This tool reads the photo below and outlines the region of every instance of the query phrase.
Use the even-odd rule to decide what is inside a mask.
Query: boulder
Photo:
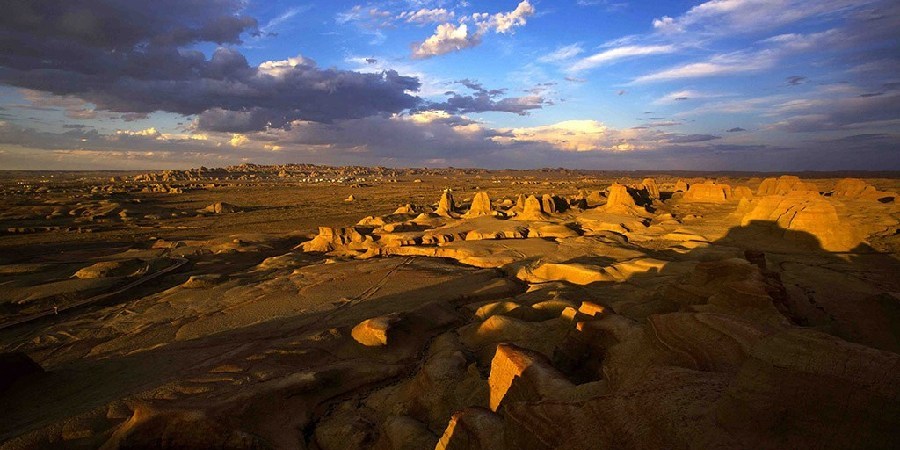
[[[359,343],[366,346],[383,346],[388,344],[389,332],[394,325],[399,322],[400,318],[398,314],[389,314],[368,319],[356,325],[351,332],[352,337]]]

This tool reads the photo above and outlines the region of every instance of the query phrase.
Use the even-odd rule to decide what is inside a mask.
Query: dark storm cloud
[[[442,110],[452,114],[476,113],[481,112],[506,112],[521,115],[527,115],[530,110],[540,109],[544,106],[553,104],[541,94],[546,88],[546,83],[538,86],[539,91],[535,91],[531,95],[520,97],[496,98],[506,93],[508,89],[487,89],[480,82],[468,79],[454,81],[473,91],[472,95],[465,95],[452,91],[448,91],[444,94],[450,96],[443,102],[430,102],[422,105],[418,110]]]
[[[147,2],[124,0],[83,0],[65,1],[36,0],[12,3],[0,17],[0,83],[62,95],[74,96],[95,104],[98,109],[124,113],[173,112],[188,115],[201,114],[200,126],[209,130],[237,132],[284,126],[294,120],[332,121],[400,111],[416,106],[420,100],[406,92],[418,90],[420,83],[415,77],[402,76],[394,71],[372,74],[317,68],[314,62],[300,58],[263,67],[251,67],[241,53],[229,48],[218,48],[208,60],[201,52],[185,49],[188,45],[203,42],[238,44],[243,33],[257,33],[256,20],[239,14],[242,2],[235,0],[166,0]]]
[[[549,102],[541,96],[535,95],[520,97],[513,97],[496,100],[487,95],[479,94],[469,96],[465,96],[456,94],[450,97],[444,102],[427,104],[423,109],[442,110],[453,114],[487,112],[503,112],[514,113],[520,115],[527,115],[530,110],[540,109]]]
[[[457,80],[456,82],[470,89],[476,93],[476,95],[486,95],[491,97],[495,97],[504,94],[508,89],[493,89],[491,90],[485,89],[481,83],[474,80],[467,79]]]

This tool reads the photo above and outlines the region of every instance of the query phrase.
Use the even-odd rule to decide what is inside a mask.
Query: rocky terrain
[[[143,174],[6,174],[0,181],[0,315],[0,448],[594,449],[599,448],[896,448],[900,439],[900,182],[892,173],[864,179],[822,175],[751,177],[747,174],[644,174],[554,170],[505,171],[241,165],[236,167]]]

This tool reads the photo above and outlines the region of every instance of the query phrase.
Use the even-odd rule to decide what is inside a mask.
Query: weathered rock
[[[396,314],[390,314],[365,320],[354,327],[351,332],[352,337],[359,343],[366,346],[383,346],[388,344],[389,337],[389,333],[393,325],[400,321],[400,317]]]
[[[463,217],[470,218],[485,215],[490,215],[493,213],[490,199],[487,193],[483,191],[479,191],[474,196],[470,210]]]
[[[838,181],[831,192],[831,196],[837,198],[859,199],[872,200],[893,199],[897,197],[897,193],[893,192],[885,192],[877,190],[875,187],[862,180],[854,178],[845,178]]]
[[[385,442],[384,447],[377,445],[374,448],[387,448],[394,450],[407,450],[430,449],[435,448],[438,442],[438,437],[433,434],[424,424],[408,416],[391,416],[386,419],[382,425],[382,430],[381,437]]]
[[[705,182],[707,183],[692,184],[682,198],[684,201],[695,202],[705,202],[720,203],[729,201],[733,198],[733,194],[731,186],[727,184],[719,184],[712,182]]]
[[[767,178],[762,181],[757,190],[757,196],[776,195],[785,195],[791,192],[797,191],[804,192],[818,192],[817,188],[809,183],[802,181],[799,177],[786,175],[776,178]]]
[[[645,190],[651,199],[660,199],[660,192],[658,186],[653,178],[645,178],[641,183],[642,188]]]
[[[615,183],[608,187],[608,193],[607,202],[604,208],[608,211],[623,211],[628,212],[637,207],[634,199],[628,191],[627,187],[617,183]]]
[[[490,450],[507,448],[504,444],[504,429],[503,418],[489,410],[482,408],[472,407],[454,413],[434,450]]]
[[[149,263],[139,259],[131,258],[130,259],[100,262],[81,269],[74,274],[76,278],[87,279],[118,277],[126,277],[135,276],[148,269]]]
[[[216,214],[231,213],[237,212],[239,208],[229,203],[223,202],[217,202],[213,204],[206,207],[203,211]]]
[[[741,368],[735,381],[715,408],[717,420],[728,433],[758,448],[792,447],[801,446],[811,448],[850,448],[862,445],[871,448],[888,448],[896,445],[896,429],[900,414],[900,355],[855,344],[813,330],[794,329],[762,339],[751,348],[748,361]]]
[[[511,344],[499,344],[491,364],[491,370],[489,379],[490,393],[490,409],[497,412],[503,402],[528,401],[533,401],[563,397],[575,386],[555,369],[543,355]]]
[[[540,221],[548,219],[547,215],[543,212],[541,203],[542,202],[532,195],[525,200],[523,209],[521,213],[516,214],[515,218],[518,220],[533,220]]]
[[[440,198],[436,212],[439,216],[449,217],[454,214],[456,209],[452,193],[450,190],[445,190]]]
[[[803,191],[796,191],[786,195],[771,195],[753,200],[743,207],[742,226],[766,224],[774,231],[789,239],[803,239],[810,234],[818,239],[821,246],[824,250],[839,251],[851,250],[862,241],[859,228],[840,218],[834,206],[826,199],[813,192]],[[808,234],[792,233],[794,230]]]

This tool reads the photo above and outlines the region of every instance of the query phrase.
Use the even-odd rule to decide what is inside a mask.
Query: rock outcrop
[[[739,212],[743,212],[741,220],[742,226],[748,226],[754,223],[764,223],[788,239],[803,239],[808,235],[791,232],[800,231],[816,237],[823,249],[831,251],[847,251],[859,245],[863,238],[858,227],[846,220],[840,218],[835,207],[828,199],[809,191],[793,191],[786,195],[771,195],[753,200],[739,207]]]
[[[651,199],[660,199],[660,194],[659,188],[658,186],[653,178],[645,178],[641,183],[641,188],[645,190]]]
[[[835,185],[831,193],[831,197],[838,198],[854,199],[877,200],[892,200],[897,197],[897,193],[893,192],[885,192],[877,190],[876,187],[862,180],[855,178],[845,178],[838,181]]]
[[[528,220],[541,221],[545,220],[549,217],[544,213],[541,201],[532,194],[525,199],[522,211],[516,214],[515,218],[518,220]]]
[[[480,191],[475,194],[469,211],[462,217],[471,218],[480,216],[493,214],[493,212],[490,199],[487,193],[483,191]]]
[[[451,190],[445,190],[442,194],[437,207],[436,214],[446,217],[451,217],[455,212],[456,208]]]
[[[607,203],[604,208],[610,212],[632,212],[637,206],[627,187],[617,183],[613,183],[608,189]]]
[[[776,195],[785,195],[791,192],[797,191],[806,192],[818,192],[818,189],[813,185],[800,179],[798,176],[789,176],[785,175],[777,178],[767,178],[762,181],[757,190],[757,196]]]
[[[734,196],[731,186],[727,184],[720,184],[713,182],[693,183],[684,194],[681,200],[692,202],[699,202],[722,203],[732,200]]]

